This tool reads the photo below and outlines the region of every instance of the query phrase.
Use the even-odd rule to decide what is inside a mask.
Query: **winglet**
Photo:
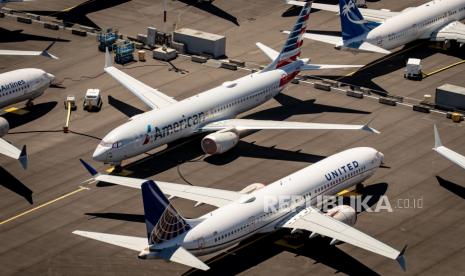
[[[82,164],[92,176],[95,176],[99,174],[93,167],[81,159],[79,159]]]
[[[48,52],[48,51],[56,42],[57,41],[53,41],[47,48],[42,51],[40,55],[46,57],[54,59],[58,59],[58,57],[53,55]]]
[[[373,133],[378,134],[380,134],[380,131],[377,130],[369,126],[369,125],[373,120],[373,119],[371,120],[366,124],[362,127],[362,131],[363,130]]]
[[[28,165],[28,157],[26,149],[26,145],[24,145],[21,151],[20,155],[18,159],[20,163],[23,168],[23,169],[27,169]]]
[[[105,66],[104,68],[112,67],[112,58],[109,52],[108,47],[106,47],[105,60]]]
[[[442,144],[437,128],[435,123],[434,125],[434,130],[435,144],[433,149],[437,149],[437,148],[442,146]]]
[[[407,245],[405,245],[396,259],[396,260],[399,264],[404,272],[405,270],[406,272],[406,262],[404,256],[405,252],[407,248]]]

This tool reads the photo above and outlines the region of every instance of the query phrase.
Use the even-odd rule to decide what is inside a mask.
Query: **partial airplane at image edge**
[[[115,165],[117,171],[121,170],[121,161],[133,157],[179,139],[201,133],[210,133],[202,139],[201,145],[204,152],[208,154],[221,154],[233,148],[238,142],[243,132],[250,130],[281,129],[336,130],[363,130],[374,133],[380,133],[367,125],[354,125],[296,122],[243,119],[234,119],[237,115],[254,108],[269,100],[281,92],[288,83],[302,70],[309,70],[362,67],[358,65],[340,65],[308,64],[308,59],[300,59],[302,36],[305,32],[310,12],[311,1],[302,10],[292,31],[280,53],[260,43],[256,45],[273,61],[262,70],[245,76],[233,81],[228,81],[219,86],[183,100],[179,102],[155,89],[150,87],[112,66],[111,58],[107,48],[105,67],[105,71],[139,98],[153,110],[131,117],[129,121],[119,126],[106,135],[96,149],[93,155],[94,160]]]
[[[314,3],[311,8],[339,13],[341,23],[342,37],[309,33],[304,34],[305,38],[335,45],[335,49],[375,52],[387,54],[393,49],[419,39],[425,39],[433,41],[457,41],[462,47],[465,43],[465,24],[460,22],[465,16],[465,0],[431,1],[417,7],[407,8],[400,12],[394,12],[383,9],[379,10],[358,8],[353,0],[339,0],[339,5],[333,5]],[[289,4],[301,6],[306,2],[300,1],[285,1]]]
[[[309,239],[319,236],[331,238],[330,246],[342,241],[397,261],[403,270],[407,269],[404,255],[406,247],[399,251],[352,227],[356,223],[357,213],[350,205],[337,205],[324,213],[319,209],[317,200],[319,196],[335,195],[371,177],[383,162],[384,155],[375,149],[367,147],[357,147],[338,153],[265,186],[257,183],[249,185],[240,192],[172,183],[99,174],[93,167],[81,160],[80,161],[90,173],[93,181],[100,181],[134,188],[141,189],[147,233],[147,238],[76,230],[72,233],[88,238],[139,252],[139,259],[161,259],[208,271],[208,266],[195,256],[210,254],[233,246],[257,233],[269,233],[283,228],[290,229],[292,233],[303,230],[311,233]],[[196,219],[185,219],[175,209],[164,194],[171,198],[178,197],[194,201],[196,206],[205,203],[219,208]]]
[[[8,50],[0,49],[0,55],[13,56],[42,56],[54,59],[58,59],[58,57],[54,55],[49,53],[48,51],[55,43],[55,41],[54,41],[42,51],[34,51],[14,50]]]
[[[435,151],[452,162],[465,169],[465,156],[461,155],[458,153],[442,145],[442,143],[436,125],[434,125],[435,146],[434,146],[433,150]]]
[[[0,108],[3,108],[13,104],[27,100],[26,106],[33,106],[33,100],[43,94],[46,89],[48,88],[55,77],[51,74],[40,69],[30,68],[24,68],[0,74]],[[25,146],[20,150],[3,139],[0,138],[0,153],[14,159],[18,159],[23,168],[27,168],[28,159]],[[0,116],[0,137],[2,137],[8,134],[9,124],[7,120]]]

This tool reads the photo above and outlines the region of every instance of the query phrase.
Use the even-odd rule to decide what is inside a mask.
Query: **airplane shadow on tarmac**
[[[223,19],[231,22],[237,26],[239,26],[239,23],[237,18],[224,10],[209,2],[204,2],[196,0],[178,0],[178,1],[190,6],[192,6],[196,8],[204,11],[211,14]]]
[[[25,185],[1,166],[0,167],[0,185],[19,195],[25,199],[32,205],[33,203],[32,195],[33,191],[31,190]]]
[[[437,179],[441,187],[442,187],[446,189],[452,193],[464,199],[465,199],[465,187],[462,186],[454,183],[443,178],[439,176],[436,176]]]
[[[140,178],[146,178],[152,176],[188,161],[195,159],[202,158],[204,154],[201,148],[201,140],[206,134],[199,134],[199,135],[180,140],[168,145],[166,149],[125,166],[124,168],[131,173],[128,176]],[[224,165],[233,161],[239,157],[244,156],[258,158],[292,161],[313,163],[325,157],[301,152],[301,150],[288,150],[276,148],[275,146],[269,147],[260,146],[253,142],[249,143],[241,140],[238,146],[226,153],[219,156],[210,156],[204,159],[204,161],[214,165]],[[287,95],[281,94],[274,98],[282,105],[257,112],[244,117],[248,119],[264,119],[281,121],[286,119],[291,116],[301,114],[312,114],[328,112],[363,114],[370,114],[370,112],[360,110],[324,105],[315,103],[315,100],[309,100],[303,101]],[[128,116],[133,116],[139,114],[140,110],[114,98],[109,99],[109,103],[120,111]],[[104,182],[98,186],[108,186]],[[246,136],[252,134],[247,132]]]
[[[438,53],[463,59],[465,59],[465,52],[462,48],[454,47],[448,50],[437,49],[432,47],[428,41],[416,41],[406,45],[401,49],[388,55],[380,57],[379,59],[375,60],[361,68],[350,76],[326,76],[312,75],[314,76],[329,79],[333,79],[351,85],[369,88],[383,92],[387,91],[373,81],[375,78],[389,74],[400,69],[405,68],[408,59],[411,58],[424,59]],[[399,72],[400,76],[402,76],[403,72]],[[323,33],[322,30],[316,33]]]
[[[47,41],[68,42],[71,40],[57,38],[55,37],[42,36],[23,33],[23,30],[20,29],[11,31],[0,27],[0,43],[14,42],[35,41]],[[45,49],[46,45],[44,45]]]
[[[31,107],[27,107],[21,108],[28,113],[23,114],[19,114],[14,112],[10,112],[0,115],[9,122],[10,129],[12,129],[30,122],[35,120],[43,116],[49,112],[57,105],[56,101],[47,102],[36,104]]]
[[[23,108],[28,112],[22,115],[11,112],[0,115],[8,121],[11,129],[22,125],[28,123],[41,117],[46,114],[54,108],[57,104],[57,102],[53,101],[52,102],[48,102],[37,104],[32,107],[28,108]],[[27,187],[27,186],[10,174],[7,170],[0,166],[0,185],[12,191],[26,199],[30,204],[33,204],[32,194],[34,192]],[[8,141],[8,135],[12,135],[17,132],[11,132],[5,137]]]
[[[89,14],[117,6],[126,3],[132,0],[89,0],[75,6],[61,11],[39,10],[23,10],[22,12],[35,14],[43,16],[48,16],[53,17],[63,22],[65,26],[70,27],[75,24],[79,24],[85,26],[94,28],[100,30],[100,27],[90,19],[86,16]]]

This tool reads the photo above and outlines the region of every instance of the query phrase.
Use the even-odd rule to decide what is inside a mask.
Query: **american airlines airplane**
[[[436,125],[434,125],[435,146],[434,146],[433,150],[437,152],[444,157],[456,164],[465,169],[465,156],[461,155],[458,153],[442,145],[442,144]]]
[[[39,69],[29,68],[12,71],[0,74],[0,109],[10,105],[27,100],[26,106],[31,107],[33,104],[33,100],[43,94],[46,89],[48,88],[55,77],[51,74]],[[27,167],[27,160],[26,146],[23,146],[22,150],[20,150],[4,140],[0,138],[0,153],[12,158],[18,159],[25,170]],[[0,118],[0,137],[2,137],[8,133],[9,128],[9,124],[7,120],[1,117]]]
[[[318,206],[317,198],[327,195],[334,195],[359,183],[372,176],[383,160],[384,154],[370,147],[359,147],[343,151],[287,176],[268,185],[258,184],[251,184],[239,192],[187,185],[109,175],[102,175],[82,160],[80,161],[93,176],[92,180],[106,182],[141,189],[148,238],[75,230],[74,234],[136,251],[141,259],[161,259],[208,271],[208,266],[195,256],[209,254],[233,246],[255,234],[272,232],[283,228],[290,229],[292,233],[303,230],[311,233],[309,239],[319,235],[331,238],[330,246],[342,241],[391,259],[397,260],[403,270],[407,269],[404,256],[405,248],[399,251],[352,227],[356,221],[356,211],[349,205],[338,205],[323,213]],[[205,203],[219,208],[196,219],[186,219],[179,214],[164,194],[194,201],[198,204]]]
[[[340,13],[342,37],[307,33],[303,36],[307,38],[335,45],[336,49],[376,52],[387,54],[393,49],[419,39],[448,42],[456,41],[462,46],[465,42],[465,25],[459,21],[465,18],[465,0],[437,0],[431,1],[417,7],[408,8],[400,12],[395,12],[383,9],[379,10],[358,8],[353,0],[339,0],[339,6],[315,3],[312,8]],[[295,5],[304,5],[306,2],[296,1],[287,1],[287,3]]]
[[[148,86],[124,73],[111,65],[111,58],[107,49],[105,71],[138,97],[153,110],[133,117],[127,122],[119,126],[106,135],[96,149],[93,155],[94,160],[116,165],[116,170],[121,170],[121,161],[138,155],[181,138],[201,133],[213,132],[204,137],[201,143],[202,149],[208,154],[221,154],[233,148],[239,141],[241,132],[249,130],[276,129],[313,129],[336,130],[365,130],[371,132],[378,132],[366,125],[325,124],[243,119],[234,119],[239,114],[249,110],[267,101],[280,93],[289,82],[302,70],[309,70],[335,68],[361,67],[357,65],[337,65],[307,64],[308,59],[299,59],[302,43],[302,35],[305,31],[312,3],[308,2],[302,11],[293,30],[289,36],[284,47],[280,53],[260,43],[256,45],[273,61],[261,71],[243,77],[233,81],[228,81],[217,87],[178,102],[172,98]]]

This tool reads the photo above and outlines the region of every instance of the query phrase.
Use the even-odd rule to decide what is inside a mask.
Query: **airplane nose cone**
[[[383,163],[384,159],[384,154],[378,151],[377,154],[376,154],[380,161],[380,163]]]
[[[103,162],[107,161],[107,151],[108,149],[103,147],[99,145],[98,145],[94,152],[92,158],[94,159],[92,160]]]

